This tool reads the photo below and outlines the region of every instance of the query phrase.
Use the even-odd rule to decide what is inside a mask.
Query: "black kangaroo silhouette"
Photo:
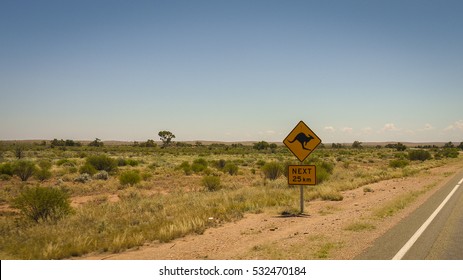
[[[311,151],[311,149],[306,148],[305,146],[310,140],[314,139],[314,137],[310,135],[306,135],[302,132],[301,132],[291,141],[289,141],[289,143],[293,143],[297,140],[302,146],[302,149]]]

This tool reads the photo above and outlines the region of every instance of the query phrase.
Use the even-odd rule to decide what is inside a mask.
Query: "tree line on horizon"
[[[172,132],[165,130],[157,132],[162,145],[161,148],[165,148],[174,145],[179,147],[194,146],[183,142],[173,142],[173,139],[177,137]],[[50,141],[50,148],[61,147],[61,148],[68,147],[79,147],[84,146],[81,142],[70,139],[62,140],[56,138]],[[263,140],[254,143],[252,146],[254,150],[270,150],[274,151],[278,146],[277,144],[268,142]],[[346,148],[362,149],[364,147],[362,142],[356,140],[350,145],[338,143],[331,143],[331,148],[335,149]],[[134,141],[132,146],[139,147],[155,148],[159,146],[153,139],[149,139],[145,142]],[[389,143],[384,146],[386,148],[396,149],[398,151],[405,151],[408,147],[400,142],[395,143]],[[463,141],[457,146],[450,141],[445,143],[443,147],[445,149],[458,149],[463,150]],[[104,143],[100,138],[94,138],[96,139],[90,142],[85,146],[94,147],[103,147]],[[426,149],[436,149],[440,147],[434,144],[435,145],[418,145],[413,148]],[[21,158],[21,145],[16,145],[15,141],[17,157]],[[47,141],[44,140],[40,143],[33,143],[36,145],[43,146],[47,146]],[[204,145],[200,141],[196,141],[195,146],[200,146]],[[322,143],[319,148],[324,148],[326,147],[324,143]],[[383,146],[379,145],[375,145],[376,148],[382,148]],[[232,144],[233,146],[238,144]]]

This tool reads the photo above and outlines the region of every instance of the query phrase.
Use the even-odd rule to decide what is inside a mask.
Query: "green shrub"
[[[22,181],[26,181],[35,173],[37,169],[35,163],[30,161],[24,160],[17,160],[13,165],[13,170],[14,174],[18,176]]]
[[[137,166],[139,165],[139,161],[132,159],[127,159],[126,161],[127,165],[129,165],[133,167]]]
[[[51,161],[47,160],[41,160],[38,162],[38,166],[43,170],[47,170],[51,169],[52,165]]]
[[[395,159],[397,160],[393,160],[389,162],[389,167],[394,168],[403,168],[409,164],[409,161],[404,159]]]
[[[326,169],[317,166],[316,169],[316,183],[319,184],[320,184],[325,181],[329,179],[330,175],[330,174]]]
[[[220,177],[216,176],[204,176],[202,180],[202,183],[205,188],[209,191],[216,191],[221,189],[221,186]]]
[[[454,148],[445,148],[444,150],[443,148],[442,154],[444,157],[451,158],[457,158],[459,154],[458,149]]]
[[[231,175],[237,175],[238,173],[238,166],[232,163],[226,163],[226,164],[223,169],[224,172],[228,172]]]
[[[180,169],[184,171],[185,175],[191,175],[192,173],[191,167],[189,163],[190,162],[185,161],[183,162],[181,162],[183,163],[179,165],[176,169]]]
[[[119,158],[117,160],[117,166],[124,166],[129,165],[135,167],[133,166],[137,166],[139,165],[139,161],[133,159],[129,159]]]
[[[225,160],[223,159],[218,160],[215,164],[217,169],[222,170],[223,170],[223,169],[226,165],[227,164]]]
[[[128,185],[132,186],[140,182],[141,181],[141,177],[138,171],[133,170],[129,170],[124,172],[119,176],[119,182],[124,186]]]
[[[201,158],[194,160],[191,166],[192,171],[196,173],[198,173],[206,170],[208,165],[206,160]]]
[[[19,209],[24,216],[36,222],[45,221],[55,221],[71,213],[72,209],[70,205],[70,201],[68,195],[62,190],[56,188],[36,186],[38,187],[29,188],[20,193],[12,202],[12,207]]]
[[[431,155],[429,151],[423,150],[412,150],[408,152],[408,156],[410,160],[414,161],[418,160],[423,161],[431,159]]]
[[[102,154],[102,155],[89,156],[85,162],[93,166],[96,170],[101,171],[103,170],[109,172],[115,171],[117,167],[117,161],[107,156]]]
[[[77,164],[73,161],[66,159],[61,159],[57,161],[56,164],[58,166],[75,167],[76,165]]]
[[[50,170],[48,169],[41,169],[43,168],[39,169],[35,172],[35,176],[38,180],[43,181],[44,181],[51,178],[52,176],[52,174]]]
[[[90,163],[86,163],[79,169],[79,173],[82,174],[88,174],[92,176],[98,172],[96,168],[92,165]]]
[[[44,181],[51,178],[52,176],[52,174],[50,170],[52,166],[52,165],[51,161],[47,160],[40,160],[38,164],[40,168],[41,169],[36,170],[35,175],[36,178],[41,181]]]
[[[117,164],[119,167],[126,166],[127,164],[126,160],[123,158],[118,158],[117,160]]]
[[[324,162],[326,161],[322,162],[319,166],[317,164],[317,171],[321,168],[326,170],[328,172],[326,173],[332,174],[334,169],[334,165],[332,163],[328,162]]]
[[[0,174],[4,174],[6,175],[13,176],[14,174],[14,169],[12,164],[10,163],[3,163],[5,164],[0,164]]]
[[[283,173],[283,167],[277,162],[269,162],[271,163],[266,163],[262,168],[263,173],[264,171],[265,178],[272,180],[274,180],[281,176]]]

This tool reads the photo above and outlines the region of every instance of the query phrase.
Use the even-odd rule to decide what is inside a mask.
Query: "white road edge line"
[[[439,206],[424,223],[415,233],[408,241],[398,252],[392,259],[393,260],[401,260],[414,244],[434,219],[457,190],[460,186],[461,182],[463,182],[463,178],[453,189]]]

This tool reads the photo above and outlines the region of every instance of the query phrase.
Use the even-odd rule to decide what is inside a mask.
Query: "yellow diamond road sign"
[[[283,142],[296,157],[302,162],[306,159],[311,152],[321,143],[321,139],[302,121],[300,121],[284,140]]]

